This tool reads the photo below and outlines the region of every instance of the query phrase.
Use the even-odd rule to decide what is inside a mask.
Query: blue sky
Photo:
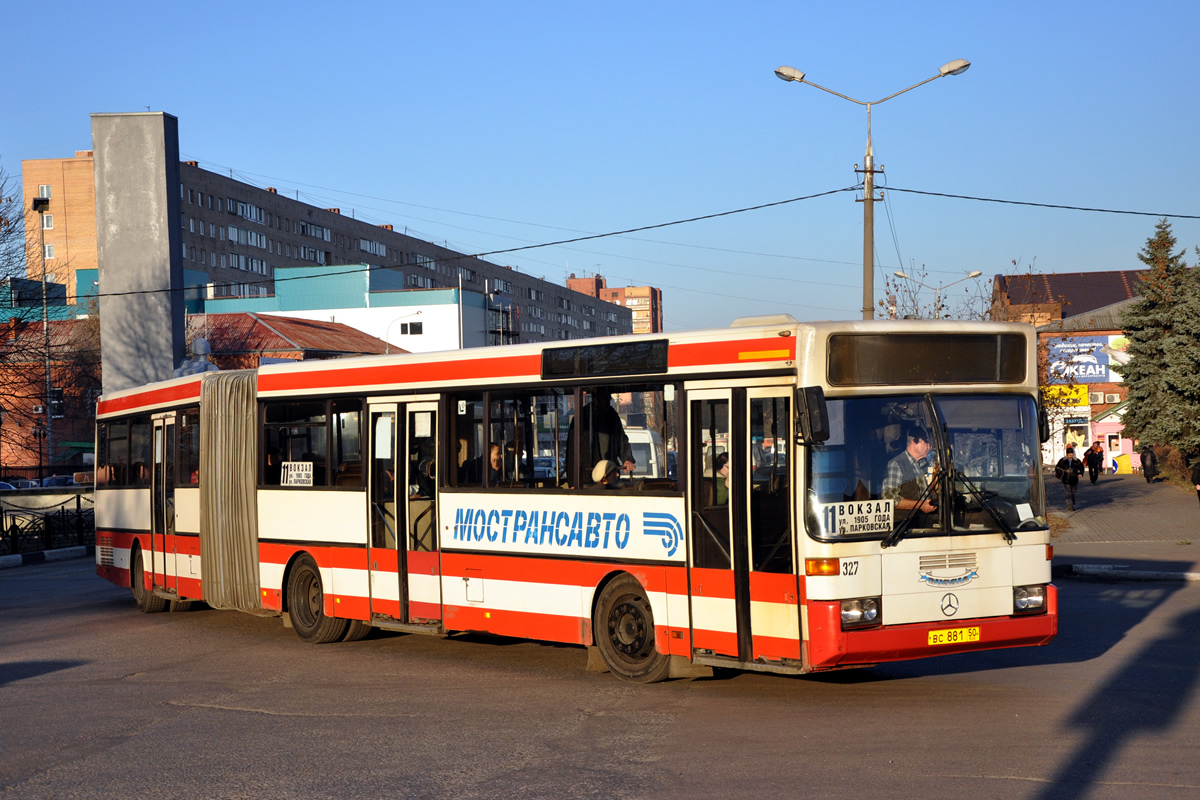
[[[875,159],[885,187],[1044,203],[1197,216],[1198,50],[1189,38],[1200,20],[1200,4],[1187,2],[939,3],[542,3],[260,2],[185,4],[114,1],[110,3],[19,4],[6,10],[7,29],[25,43],[45,42],[10,59],[17,77],[1,88],[0,164],[19,175],[21,159],[63,157],[91,146],[89,112],[162,110],[180,118],[181,156],[245,180],[476,254],[722,212],[854,186],[865,150],[866,110],[813,87],[777,80],[773,68],[786,63],[807,73],[809,80],[861,100],[876,100],[932,76],[944,62],[965,57],[973,66],[962,76],[940,79],[873,108]],[[611,285],[660,285],[668,330],[726,326],[737,315],[787,312],[801,319],[856,319],[861,304],[862,206],[850,192],[633,235],[496,256],[491,259],[562,284],[568,272],[603,274]],[[1019,268],[1049,273],[1139,268],[1136,256],[1157,218],[1020,207],[892,192],[876,208],[876,291],[895,269],[924,271],[930,285],[949,283],[978,268],[989,278]],[[1190,264],[1200,240],[1200,220],[1176,219],[1171,224]]]

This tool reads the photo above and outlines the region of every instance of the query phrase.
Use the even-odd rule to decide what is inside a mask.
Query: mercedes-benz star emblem
[[[953,593],[949,593],[943,596],[940,606],[942,613],[947,616],[952,616],[956,614],[959,608],[959,600]]]

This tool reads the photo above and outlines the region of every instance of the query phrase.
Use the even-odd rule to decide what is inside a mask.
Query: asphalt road
[[[471,637],[379,635],[353,644],[306,646],[276,620],[208,610],[142,616],[124,591],[94,577],[90,561],[79,560],[0,571],[0,798],[163,798],[554,797],[1074,798],[1193,797],[1200,795],[1200,704],[1195,693],[1200,660],[1200,585],[1061,581],[1061,635],[1050,647],[954,656],[801,679],[744,673],[725,678],[636,686],[584,670],[584,652],[577,648]]]

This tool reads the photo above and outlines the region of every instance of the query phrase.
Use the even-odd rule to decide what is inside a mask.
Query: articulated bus
[[[474,632],[586,646],[589,666],[637,683],[710,673],[713,667],[798,674],[985,649],[1047,644],[1057,633],[1057,601],[1039,455],[1044,419],[1039,405],[1033,328],[1018,324],[941,321],[800,322],[784,315],[737,320],[729,329],[290,363],[179,378],[105,395],[98,406],[96,515],[98,575],[131,590],[141,611],[185,610],[192,602],[281,618],[306,642],[358,640],[374,628],[441,635]],[[672,471],[637,463],[627,430],[657,449],[674,457]],[[618,480],[599,461],[613,461]]]

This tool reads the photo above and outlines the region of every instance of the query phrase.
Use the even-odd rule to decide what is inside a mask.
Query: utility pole
[[[41,279],[42,319],[43,325],[45,385],[44,392],[45,428],[44,436],[47,444],[47,459],[52,474],[54,457],[53,418],[51,406],[51,376],[50,337],[48,321],[47,280],[45,237],[45,213],[49,205],[49,197],[35,197],[32,202],[32,209],[39,214],[41,250]]]

